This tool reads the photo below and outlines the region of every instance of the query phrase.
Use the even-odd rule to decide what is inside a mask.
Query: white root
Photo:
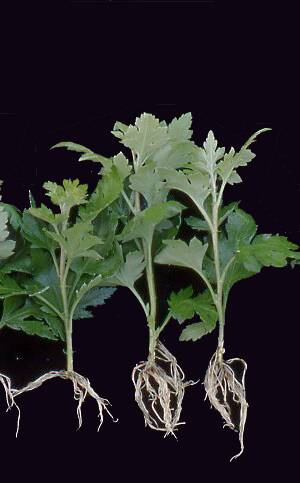
[[[147,425],[152,429],[165,432],[165,436],[171,434],[176,437],[174,433],[179,425],[186,423],[179,422],[182,408],[182,403],[186,387],[194,383],[191,381],[184,382],[185,377],[184,373],[178,364],[175,358],[164,346],[159,340],[155,350],[155,357],[142,362],[135,366],[132,373],[132,379],[135,389],[135,400],[143,413],[146,427]],[[167,371],[162,367],[167,365]]]
[[[242,359],[236,358],[223,361],[223,355],[224,349],[217,351],[211,358],[206,374],[204,382],[206,393],[206,397],[208,397],[211,404],[218,410],[225,421],[225,426],[235,430],[235,425],[232,419],[232,412],[228,398],[229,394],[232,401],[239,406],[239,439],[241,448],[239,453],[231,458],[230,462],[242,454],[244,449],[243,437],[247,413],[248,404],[246,400],[245,387],[245,375],[247,368],[247,363]],[[241,381],[238,380],[232,367],[231,363],[236,361],[241,363],[243,367]]]
[[[14,399],[13,391],[14,391],[11,386],[11,381],[9,377],[1,373],[0,374],[0,382],[2,385],[4,389],[6,398],[7,407],[7,411],[10,409],[14,406],[15,406],[18,412],[17,429],[16,435],[17,434],[19,425],[20,414],[20,410]]]
[[[88,379],[74,371],[51,371],[41,376],[24,387],[20,389],[12,389],[13,398],[24,393],[35,389],[42,385],[46,381],[55,378],[69,379],[73,382],[74,398],[78,403],[77,407],[78,429],[82,426],[82,416],[81,407],[84,402],[87,395],[88,395],[95,399],[98,405],[100,422],[98,428],[98,432],[103,422],[103,410],[107,412],[114,422],[118,422],[112,415],[108,408],[110,404],[108,400],[101,397],[92,388]],[[19,430],[19,422],[18,420],[17,435]]]

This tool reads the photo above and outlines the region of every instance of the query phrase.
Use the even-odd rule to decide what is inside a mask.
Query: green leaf
[[[9,257],[13,254],[15,246],[15,241],[11,240],[8,239],[9,235],[9,233],[7,227],[8,217],[8,213],[4,210],[2,206],[0,206],[0,259],[5,259]]]
[[[21,223],[22,219],[20,210],[12,205],[6,203],[0,202],[0,214],[2,211],[2,209],[7,213],[8,217],[8,221],[12,228],[16,231],[20,228]]]
[[[169,138],[173,141],[182,141],[189,140],[194,132],[191,130],[192,116],[190,112],[180,116],[177,120],[176,116],[169,125],[168,130]]]
[[[94,307],[102,305],[106,302],[107,299],[111,297],[116,290],[115,288],[107,287],[102,288],[96,287],[85,294],[77,306],[73,318],[74,320],[81,319],[92,318],[93,314],[86,308],[88,307]]]
[[[234,148],[231,148],[229,152],[224,155],[224,159],[218,164],[218,174],[224,182],[228,182],[230,184],[238,183],[242,181],[236,170],[239,167],[245,166],[256,156],[248,147],[255,141],[258,135],[271,129],[265,128],[258,131],[251,136],[242,147],[239,152],[235,152]]]
[[[182,172],[171,169],[165,168],[161,168],[160,171],[163,179],[165,179],[169,190],[174,189],[182,192],[188,195],[195,204],[199,206],[203,206],[204,202],[209,195],[211,191],[211,189],[208,175],[205,175],[199,172],[190,174],[185,174]]]
[[[92,151],[84,146],[83,145],[72,142],[66,141],[62,141],[64,142],[60,142],[52,146],[50,149],[59,148],[65,148],[68,150],[83,153],[92,153]]]
[[[135,125],[131,125],[125,130],[120,130],[121,123],[118,123],[117,129],[120,129],[112,133],[121,139],[121,143],[132,150],[137,156],[137,161],[139,165],[143,164],[158,148],[168,141],[168,136],[167,127],[161,126],[159,120],[151,114],[144,113],[138,118],[136,118]]]
[[[130,176],[130,188],[135,191],[143,195],[143,196],[147,202],[147,206],[149,207],[155,204],[165,202],[167,197],[168,192],[165,181],[164,183],[159,169],[157,169],[154,162],[149,162],[148,164],[141,167],[139,169],[136,173]]]
[[[198,160],[196,164],[199,169],[205,172],[213,174],[216,169],[218,159],[219,160],[224,156],[225,148],[218,147],[218,143],[214,136],[214,133],[210,130],[207,136],[206,140],[203,144],[203,148],[199,148],[199,155]]]
[[[155,258],[155,262],[161,264],[165,264],[185,267],[190,268],[195,271],[201,276],[203,275],[202,265],[204,256],[207,250],[208,244],[204,244],[198,239],[195,236],[188,244],[181,240],[167,240],[163,242],[166,246]]]
[[[173,169],[182,168],[195,161],[198,157],[198,150],[192,141],[173,142],[170,141],[169,143],[165,144],[156,151],[151,157],[155,164],[157,168],[169,168]]]
[[[0,321],[0,326],[6,326],[15,330],[21,330],[30,335],[36,335],[40,337],[56,340],[58,336],[52,330],[51,326],[47,324],[45,320],[43,320],[44,316],[43,312],[28,298],[24,304],[24,297],[18,297],[11,297],[4,300],[2,317]]]
[[[191,216],[185,219],[186,224],[192,228],[193,229],[199,231],[208,231],[209,229],[209,228],[206,221],[200,218],[193,216]]]
[[[112,166],[111,170],[105,175],[102,178],[98,183],[96,188],[85,206],[80,207],[79,212],[79,216],[84,222],[88,222],[93,220],[108,206],[117,199],[122,191],[123,187],[123,183],[118,170],[117,166]]]
[[[32,291],[25,288],[23,288],[18,284],[14,278],[8,275],[0,273],[0,299],[4,299],[12,296],[19,295],[23,295],[31,293]]]
[[[180,290],[178,293],[172,292],[168,301],[169,309],[172,315],[172,317],[176,319],[180,323],[184,322],[185,320],[190,319],[194,316],[195,312],[193,296],[193,290],[192,286],[190,286]]]
[[[277,235],[276,236],[266,235],[257,235],[251,244],[251,245],[241,247],[239,256],[244,265],[247,270],[257,272],[264,266],[282,267],[287,265],[289,258],[294,259],[294,252],[299,246],[293,243],[292,243],[285,237]]]
[[[28,213],[41,220],[52,225],[57,225],[62,222],[66,220],[66,215],[64,214],[54,214],[51,209],[47,208],[44,204],[41,204],[41,207],[37,208],[31,207],[27,210],[29,212]]]
[[[143,275],[144,269],[146,265],[143,254],[138,250],[127,254],[125,262],[121,265],[119,269],[112,277],[105,279],[103,283],[106,285],[119,286],[125,286],[129,288],[133,288],[136,281]]]
[[[53,240],[49,238],[45,232],[46,227],[49,227],[44,222],[30,214],[29,210],[25,210],[23,214],[22,223],[22,232],[26,240],[31,244],[32,248],[43,248],[49,250],[49,251],[56,247],[57,245]]]
[[[117,236],[117,239],[126,242],[138,238],[142,238],[148,241],[151,240],[156,226],[160,224],[164,220],[170,218],[179,214],[184,207],[182,204],[174,201],[170,201],[163,203],[159,203],[148,208],[136,214],[128,223],[123,230],[121,234]]]
[[[181,333],[180,337],[180,341],[190,341],[190,340],[194,341],[198,340],[215,329],[215,325],[203,322],[198,322],[190,324],[186,327],[185,327]]]
[[[101,258],[100,254],[96,251],[91,249],[103,243],[101,239],[97,236],[93,235],[90,233],[93,229],[92,223],[84,223],[78,222],[71,227],[66,229],[60,234],[53,232],[47,231],[47,234],[61,246],[63,247],[69,259],[81,257],[93,258],[97,260]]]
[[[53,204],[58,205],[60,208],[62,213],[68,212],[74,206],[85,204],[88,201],[86,200],[87,194],[87,184],[79,184],[79,179],[72,180],[68,179],[63,180],[63,185],[59,185],[54,182],[45,182],[43,186],[46,191],[46,195],[49,196]]]
[[[18,272],[30,274],[32,273],[30,252],[28,246],[24,246],[17,249],[13,255],[7,260],[4,263],[0,268],[0,272],[4,274],[9,274],[13,272]]]

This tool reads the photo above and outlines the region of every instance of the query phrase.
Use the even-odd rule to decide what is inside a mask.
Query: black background
[[[299,194],[300,182],[296,106],[295,16],[291,4],[282,5],[226,2],[75,2],[13,5],[2,17],[1,136],[1,177],[4,181],[3,200],[23,208],[28,205],[28,189],[41,201],[43,181],[78,177],[93,188],[97,180],[97,166],[76,162],[76,154],[49,150],[50,146],[62,140],[74,140],[108,156],[120,150],[117,140],[109,133],[116,119],[131,124],[141,112],[150,112],[167,121],[187,111],[192,111],[195,142],[202,143],[209,129],[213,130],[221,145],[239,147],[255,130],[271,126],[272,131],[261,136],[253,147],[257,156],[250,166],[241,170],[242,184],[227,189],[225,201],[241,200],[241,207],[253,215],[262,233],[279,233],[300,244]],[[200,383],[187,390],[182,417],[186,424],[178,432],[178,441],[144,427],[142,414],[135,403],[130,374],[135,364],[147,356],[147,331],[142,311],[133,296],[121,288],[106,305],[94,311],[95,319],[76,322],[74,337],[75,369],[88,377],[96,390],[111,401],[113,414],[120,419],[115,425],[107,417],[100,431],[96,432],[97,420],[95,402],[88,400],[83,409],[84,427],[76,433],[76,413],[71,384],[64,381],[53,381],[20,399],[22,414],[20,436],[15,440],[16,411],[6,414],[3,393],[0,400],[1,458],[13,481],[24,477],[36,480],[47,477],[77,481],[80,477],[161,481],[209,477],[213,481],[222,476],[224,481],[250,477],[290,476],[295,468],[295,445],[298,407],[296,399],[298,367],[299,270],[287,267],[280,270],[266,269],[258,276],[240,283],[232,291],[228,307],[225,343],[227,357],[244,357],[249,367],[246,378],[249,413],[245,437],[246,450],[242,457],[229,465],[229,459],[238,449],[237,434],[222,428],[221,418],[204,400],[204,390]],[[14,384],[21,385],[46,370],[63,367],[64,361],[60,345],[3,330],[0,343],[1,370],[11,376]],[[196,343],[178,343],[180,328],[174,321],[165,332],[161,339],[177,358],[189,379],[202,379],[216,344],[215,333]],[[158,268],[162,307],[173,283],[189,282],[191,274],[173,269],[168,272]]]

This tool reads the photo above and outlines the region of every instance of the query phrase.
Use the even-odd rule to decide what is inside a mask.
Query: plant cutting
[[[95,307],[104,303],[115,292],[114,288],[104,286],[103,279],[114,274],[121,262],[113,240],[118,220],[116,216],[110,213],[110,205],[119,195],[118,186],[122,187],[122,178],[115,167],[99,181],[94,193],[88,198],[87,185],[80,184],[78,180],[64,180],[62,186],[51,181],[44,184],[46,194],[57,209],[56,212],[43,204],[38,208],[30,194],[31,207],[22,214],[19,240],[14,254],[7,259],[1,268],[0,297],[3,301],[3,310],[0,326],[6,326],[15,330],[22,330],[29,334],[51,339],[65,341],[66,369],[45,373],[22,388],[10,390],[15,398],[38,387],[49,379],[60,378],[72,381],[74,390],[74,398],[78,401],[77,412],[79,427],[82,423],[81,407],[87,395],[95,399],[98,405],[100,422],[98,430],[103,422],[104,410],[112,417],[108,408],[109,401],[99,396],[91,386],[89,380],[74,370],[73,361],[73,320],[86,319],[94,316],[87,307]]]
[[[196,149],[191,139],[191,117],[189,113],[175,119],[169,124],[159,121],[154,115],[143,113],[131,126],[117,121],[112,132],[130,152],[129,161],[122,152],[111,158],[104,157],[83,146],[70,142],[61,142],[57,146],[81,152],[80,161],[90,161],[99,162],[102,166],[101,173],[103,177],[112,166],[118,165],[123,174],[123,187],[118,201],[113,208],[119,215],[123,228],[119,226],[116,238],[123,262],[116,273],[104,281],[107,286],[123,286],[129,288],[141,305],[149,331],[148,360],[138,363],[131,374],[135,389],[135,399],[143,413],[146,425],[155,430],[162,431],[167,435],[175,432],[180,422],[182,403],[186,386],[192,383],[184,380],[184,374],[174,357],[160,341],[161,334],[171,319],[171,311],[163,315],[159,303],[159,293],[153,261],[154,257],[161,247],[163,240],[175,237],[180,225],[181,215],[184,205],[170,198],[168,184],[161,179],[160,170],[164,168],[176,168],[188,163]],[[142,278],[146,280],[147,294],[142,294],[136,282]]]
[[[168,189],[181,192],[188,196],[197,212],[197,216],[188,217],[185,221],[197,234],[188,242],[180,239],[163,240],[164,246],[154,259],[156,263],[191,268],[199,277],[204,290],[194,295],[192,286],[171,294],[168,302],[171,315],[181,323],[197,315],[201,320],[185,326],[180,337],[181,341],[197,340],[214,330],[218,321],[219,329],[218,346],[209,363],[204,382],[206,394],[212,406],[218,410],[229,428],[239,431],[240,451],[234,458],[240,455],[244,449],[243,438],[248,406],[245,394],[245,374],[247,366],[245,360],[238,358],[224,360],[224,334],[226,305],[231,288],[238,281],[259,273],[263,267],[284,267],[290,259],[299,258],[299,253],[294,251],[299,247],[281,235],[257,234],[257,227],[253,218],[239,207],[239,203],[235,202],[223,206],[223,194],[227,185],[233,185],[242,181],[236,169],[247,165],[255,156],[249,147],[256,139],[258,135],[269,129],[262,129],[250,137],[239,151],[235,151],[233,147],[226,153],[224,147],[219,147],[212,131],[210,131],[203,145],[195,150],[193,159],[188,162],[182,170],[173,166],[160,169],[160,179],[165,182]],[[234,417],[234,413],[237,409],[239,414],[238,423]]]
[[[11,223],[15,228],[18,224],[17,219],[19,214],[9,205],[1,202],[0,205],[0,267],[6,259],[8,259],[14,252],[16,242],[10,238],[10,234],[8,228],[8,218],[13,218]],[[10,408],[15,404],[14,401],[11,389],[11,382],[10,378],[6,375],[0,372],[0,382],[4,389],[8,408]],[[2,185],[2,181],[0,181],[0,186]],[[2,327],[0,323],[0,328]],[[0,198],[1,201],[1,195]],[[1,273],[1,267],[0,270]]]

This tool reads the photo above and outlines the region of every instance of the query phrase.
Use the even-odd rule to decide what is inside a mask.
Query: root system
[[[91,386],[89,380],[76,372],[72,371],[51,371],[45,374],[44,374],[21,389],[12,389],[12,393],[14,398],[26,392],[31,391],[39,387],[46,381],[55,378],[59,378],[71,380],[73,384],[74,398],[78,403],[77,407],[78,429],[82,426],[82,415],[81,408],[88,394],[91,397],[96,400],[98,406],[100,422],[98,428],[98,432],[103,422],[104,411],[107,412],[114,422],[116,422],[108,408],[110,404],[108,400],[101,397],[97,394]],[[17,433],[18,435],[19,425],[18,423]]]
[[[174,433],[179,425],[186,424],[180,421],[181,409],[186,386],[195,384],[191,381],[184,382],[185,375],[172,354],[166,349],[162,343],[158,341],[155,350],[154,356],[149,356],[147,361],[142,362],[135,366],[132,373],[132,378],[135,388],[135,400],[143,413],[146,427],[147,425],[152,429],[165,432],[165,436],[171,434],[176,437]]]
[[[234,430],[238,430],[241,449],[239,453],[231,458],[231,461],[241,455],[244,449],[243,438],[248,406],[245,393],[245,373],[248,366],[244,360],[238,358],[230,359],[224,362],[223,357],[224,349],[216,351],[211,359],[206,374],[204,383],[206,394],[212,406],[218,410],[225,421],[225,425]],[[242,375],[238,378],[231,363],[240,363],[242,366]],[[233,417],[233,406],[238,407],[239,415],[238,429]]]

